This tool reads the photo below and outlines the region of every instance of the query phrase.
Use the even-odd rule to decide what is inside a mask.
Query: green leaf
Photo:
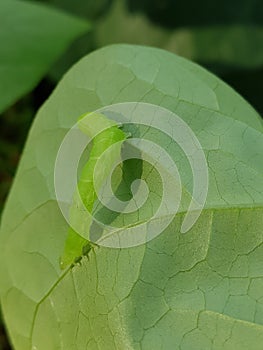
[[[206,349],[247,350],[261,350],[263,341],[263,187],[262,174],[263,128],[261,119],[254,109],[228,86],[206,70],[184,59],[162,50],[140,46],[114,45],[99,50],[85,57],[67,73],[51,96],[38,113],[31,129],[19,167],[2,218],[0,241],[1,253],[0,257],[1,299],[4,317],[14,348],[19,350],[42,349],[162,349],[202,350]],[[101,247],[90,252],[89,259],[84,257],[80,265],[64,272],[60,271],[59,258],[65,242],[68,226],[56,202],[53,180],[56,155],[64,136],[81,114],[114,103],[130,101],[146,102],[164,107],[180,116],[193,130],[204,150],[209,168],[209,192],[203,212],[195,225],[185,234],[180,234],[180,227],[185,213],[182,207],[168,228],[158,237],[144,245],[132,248],[116,249]],[[158,174],[151,165],[142,163],[140,171],[134,163],[127,163],[124,182],[117,170],[113,186],[122,198],[130,198],[129,186],[138,174],[149,183],[149,200],[139,211],[139,216],[148,218],[158,206],[162,188]],[[167,150],[177,165],[185,191],[191,193],[191,176],[178,146],[156,130],[140,127],[132,135],[155,141]],[[110,222],[122,223],[121,215],[113,218],[108,212]],[[136,225],[137,216],[130,216],[124,219]]]
[[[8,0],[2,0],[0,6],[0,16],[1,28],[0,39],[1,43],[0,52],[0,75],[1,85],[0,112],[16,101],[20,97],[32,89],[47,72],[52,65],[75,38],[88,30],[90,25],[85,21],[46,6],[24,1]]]

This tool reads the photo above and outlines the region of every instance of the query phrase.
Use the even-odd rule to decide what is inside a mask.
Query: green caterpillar
[[[106,118],[103,114],[97,113],[90,113],[81,116],[78,121],[78,125],[81,131],[89,136],[93,142],[88,162],[83,167],[71,208],[70,209],[70,224],[75,227],[83,217],[83,213],[80,212],[80,208],[84,205],[87,211],[92,212],[97,197],[94,185],[93,175],[96,164],[104,152],[114,144],[118,142],[118,147],[114,147],[113,151],[108,151],[107,158],[103,159],[103,167],[96,180],[97,185],[100,187],[110,173],[112,167],[116,160],[120,157],[121,147],[122,143],[129,137],[120,127],[117,123],[110,119]],[[63,253],[60,259],[60,268],[64,270],[67,266],[72,265],[81,261],[82,256],[88,255],[94,244],[80,235],[70,225]],[[85,223],[85,229],[88,230],[92,220]]]

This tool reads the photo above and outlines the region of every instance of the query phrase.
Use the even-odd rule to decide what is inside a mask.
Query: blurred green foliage
[[[4,111],[0,117],[0,211],[1,211],[15,172],[27,133],[37,110],[49,95],[56,83],[70,66],[83,56],[93,50],[108,44],[122,42],[156,46],[171,51],[200,63],[210,69],[231,85],[253,105],[263,115],[263,101],[262,96],[263,82],[263,0],[257,0],[180,0],[40,0],[24,2],[20,1],[0,0],[1,51],[0,60],[3,64],[0,70],[1,91],[0,108]],[[37,20],[30,20],[29,12],[34,11],[34,3],[45,3],[47,7]],[[2,329],[0,329],[0,350],[8,349],[7,342]],[[28,33],[28,41],[21,42],[21,27]],[[92,21],[92,29],[87,33],[86,20]],[[60,26],[56,23],[52,26],[54,18],[60,19]],[[12,24],[15,18],[19,18],[22,22],[16,21],[17,27]],[[42,39],[41,46],[36,33],[40,33]],[[27,10],[23,18],[22,12],[23,4]],[[70,17],[60,14],[60,10],[68,13]],[[65,51],[66,47],[75,38],[73,44]],[[58,44],[61,40],[64,44],[58,49]],[[42,79],[37,88],[33,87]],[[12,42],[20,44],[12,46]],[[11,62],[13,65],[10,73]]]
[[[97,11],[95,16],[93,12],[83,10],[82,15],[93,19],[93,27],[91,32],[75,41],[66,53],[60,59],[48,75],[55,81],[58,81],[66,70],[76,61],[89,52],[97,48],[114,43],[125,43],[148,45],[162,48],[183,56],[199,63],[208,68],[234,87],[261,113],[263,112],[263,104],[261,96],[255,92],[255,86],[259,86],[262,80],[263,54],[263,1],[257,0],[205,1],[198,2],[191,0],[186,1],[180,0],[158,0],[153,1],[145,0],[113,0],[107,3],[106,11]],[[100,3],[104,4],[105,0],[95,2],[98,9]],[[60,0],[48,0],[58,2],[63,5]]]
[[[215,0],[211,1],[205,0],[201,0],[197,1],[193,0],[126,0],[130,11],[135,12],[139,11],[147,15],[147,17],[155,23],[162,25],[160,26],[175,28],[175,27],[202,26],[200,27],[208,26],[234,24],[243,24],[262,25],[263,8],[261,0]]]

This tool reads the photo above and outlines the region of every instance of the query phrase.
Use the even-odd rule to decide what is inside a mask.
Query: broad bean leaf
[[[0,112],[16,101],[20,97],[32,89],[47,72],[52,65],[75,38],[87,31],[91,26],[85,21],[46,6],[31,2],[11,0],[1,0],[0,7],[0,20],[1,24],[0,39],[1,43],[0,52],[0,75],[1,85]]]
[[[262,349],[263,337],[263,173],[262,154],[263,150],[262,121],[254,109],[226,84],[199,66],[173,54],[154,48],[126,45],[113,45],[94,52],[85,57],[66,74],[50,97],[38,112],[29,134],[24,151],[2,218],[0,237],[0,289],[3,314],[14,348],[18,350],[75,349],[128,349],[233,350]],[[182,207],[171,224],[162,234],[147,244],[132,248],[116,249],[101,247],[91,252],[89,258],[84,258],[80,266],[61,272],[58,262],[69,227],[61,213],[56,200],[53,181],[55,159],[63,137],[81,114],[113,103],[140,101],[164,107],[176,113],[192,128],[204,149],[209,169],[209,191],[204,209],[196,224],[185,234],[180,234],[180,225],[185,213]],[[168,141],[165,135],[138,128],[137,137],[150,137],[166,147],[177,164],[185,190],[191,192],[191,178],[175,144]],[[151,213],[158,204],[161,188],[158,175],[149,165],[143,164],[140,175],[149,185],[151,201],[142,208]],[[136,167],[130,166],[130,183],[136,176]]]

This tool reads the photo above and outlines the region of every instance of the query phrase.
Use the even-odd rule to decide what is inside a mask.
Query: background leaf
[[[259,115],[245,101],[223,82],[200,67],[182,58],[158,49],[125,45],[114,45],[97,51],[84,58],[68,72],[49,99],[40,110],[33,124],[16,177],[3,214],[0,239],[2,253],[0,257],[1,299],[5,318],[13,344],[18,350],[59,348],[68,349],[170,349],[174,348],[202,350],[209,349],[243,350],[247,349],[260,350],[263,339],[263,293],[262,214],[263,202],[262,173],[263,127]],[[153,103],[175,112],[186,121],[199,138],[207,157],[210,175],[209,192],[205,208],[197,224],[184,236],[179,231],[184,212],[180,211],[173,222],[162,235],[144,246],[127,249],[109,249],[101,247],[92,253],[89,260],[84,258],[82,265],[62,274],[59,268],[59,259],[68,228],[56,203],[53,182],[54,165],[56,154],[64,135],[82,113],[113,103],[139,101]],[[175,145],[171,143],[168,149],[183,175],[184,188],[190,191],[191,181]],[[160,188],[157,175],[148,176],[150,170],[144,163],[141,176],[149,180],[152,199]],[[156,133],[146,133],[145,137],[152,138],[167,146],[167,139]]]
[[[89,29],[90,25],[85,21],[42,5],[31,2],[2,0],[0,6],[0,20],[1,26],[0,39],[1,43],[0,52],[0,75],[1,85],[0,96],[0,112],[16,101],[20,97],[32,89],[48,71],[52,65],[71,42],[75,38]]]

